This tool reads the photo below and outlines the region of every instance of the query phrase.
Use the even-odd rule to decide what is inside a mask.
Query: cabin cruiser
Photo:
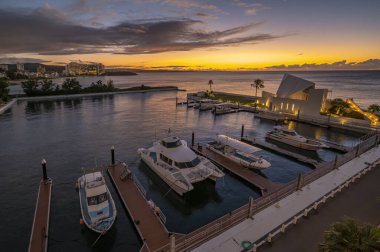
[[[228,103],[223,103],[215,106],[212,111],[215,115],[220,115],[230,113],[234,113],[238,111],[238,107],[234,104]]]
[[[83,221],[89,229],[101,234],[105,234],[112,226],[116,218],[117,213],[113,199],[108,189],[104,178],[101,172],[94,172],[85,174],[79,178],[77,184],[79,195],[82,218]]]
[[[272,131],[270,131],[266,134],[266,138],[274,140],[280,142],[302,149],[307,150],[316,151],[321,148],[326,148],[328,147],[324,144],[320,142],[313,140],[308,139],[303,136],[298,134],[296,131],[280,126],[275,126]]]
[[[261,149],[242,142],[224,135],[216,135],[216,141],[208,144],[207,147],[211,150],[218,153],[227,158],[248,168],[261,170],[269,167],[272,165],[268,161],[259,156],[253,154],[261,150]]]
[[[199,182],[209,179],[213,181],[223,177],[224,173],[207,159],[201,156],[196,155],[187,145],[186,141],[174,136],[170,136],[154,143],[153,146],[147,149],[143,148],[138,149],[138,152],[144,162],[165,182],[177,193],[182,196],[184,194],[194,189],[193,184]]]

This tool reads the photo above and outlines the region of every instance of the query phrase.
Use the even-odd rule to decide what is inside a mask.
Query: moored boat
[[[207,159],[201,156],[196,155],[187,145],[186,140],[181,140],[177,137],[167,137],[159,141],[156,141],[153,146],[147,149],[143,148],[138,149],[138,152],[142,159],[165,183],[181,196],[186,193],[193,190],[194,188],[193,184],[209,179],[213,181],[223,177],[224,173]]]
[[[279,126],[275,126],[272,131],[267,132],[266,137],[267,139],[271,139],[291,146],[306,150],[316,151],[322,148],[327,148],[327,146],[319,141],[308,139],[301,135],[296,132],[295,130],[289,129],[285,127]]]
[[[216,141],[210,143],[206,146],[211,150],[218,153],[223,156],[250,169],[256,169],[260,170],[265,169],[271,166],[271,164],[260,156],[255,155],[254,153],[259,151],[262,149],[247,144],[233,138],[223,135],[216,135]]]
[[[105,234],[112,226],[116,218],[117,212],[114,201],[109,191],[104,178],[101,172],[93,172],[91,173],[87,173],[82,176],[78,179],[78,188],[81,211],[83,221],[89,229],[101,234]]]

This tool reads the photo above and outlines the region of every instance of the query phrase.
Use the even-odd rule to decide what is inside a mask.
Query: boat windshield
[[[166,147],[167,148],[174,148],[182,145],[181,141],[178,139],[177,141],[173,142],[168,142],[162,141],[162,145]]]
[[[201,161],[199,158],[200,157],[197,157],[191,161],[187,162],[175,162],[175,164],[177,167],[182,169],[187,168],[192,168],[198,165]]]
[[[104,193],[96,196],[88,197],[87,196],[87,201],[89,206],[92,205],[97,205],[107,200],[107,194],[106,192]]]

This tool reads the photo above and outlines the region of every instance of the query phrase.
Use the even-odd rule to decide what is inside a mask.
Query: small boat
[[[215,106],[212,112],[216,115],[228,114],[229,113],[234,113],[238,111],[238,107],[237,109],[236,105],[230,104],[224,103],[226,104],[220,104]]]
[[[296,132],[295,130],[289,129],[285,127],[279,126],[275,126],[272,131],[267,132],[266,137],[267,139],[271,139],[291,146],[306,150],[316,151],[322,148],[327,148],[327,146],[319,141],[308,139],[301,135]]]
[[[242,165],[247,168],[260,170],[265,169],[272,165],[266,160],[259,156],[254,155],[254,153],[260,151],[261,149],[242,142],[233,138],[223,135],[217,135],[216,141],[208,144],[207,147],[211,150],[218,153],[223,156],[233,161]]]
[[[162,180],[178,194],[182,196],[184,194],[194,189],[193,184],[209,179],[213,181],[223,177],[224,173],[207,159],[194,153],[187,145],[186,140],[181,140],[177,137],[171,136],[155,142],[152,147],[147,149],[143,148],[138,149],[138,152],[142,159]]]
[[[82,176],[78,179],[78,188],[80,203],[82,217],[83,221],[89,229],[101,234],[105,234],[112,226],[116,218],[117,213],[114,201],[108,189],[104,178],[101,172],[95,172],[91,173],[87,173]]]

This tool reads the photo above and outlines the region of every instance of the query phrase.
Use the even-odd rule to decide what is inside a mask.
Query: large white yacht
[[[85,174],[78,179],[78,188],[81,210],[83,220],[87,227],[94,231],[98,233],[105,234],[112,226],[116,218],[117,213],[114,202],[110,193],[106,185],[105,180],[101,172],[94,172]]]
[[[216,135],[216,141],[210,143],[206,146],[211,150],[227,158],[248,168],[261,170],[269,167],[272,165],[268,161],[259,156],[253,154],[261,149],[242,142],[233,138],[229,137],[225,135]]]
[[[298,148],[308,150],[315,151],[321,148],[326,148],[328,147],[324,144],[320,142],[313,140],[308,139],[303,136],[298,134],[296,131],[280,126],[275,126],[272,131],[270,131],[266,134],[266,138],[278,141]]]
[[[207,159],[201,156],[196,155],[187,145],[186,140],[180,140],[178,137],[170,136],[154,143],[153,146],[147,149],[143,148],[138,149],[138,152],[144,162],[176,192],[181,196],[186,193],[194,189],[193,184],[207,179],[216,180],[223,177],[224,173]]]

